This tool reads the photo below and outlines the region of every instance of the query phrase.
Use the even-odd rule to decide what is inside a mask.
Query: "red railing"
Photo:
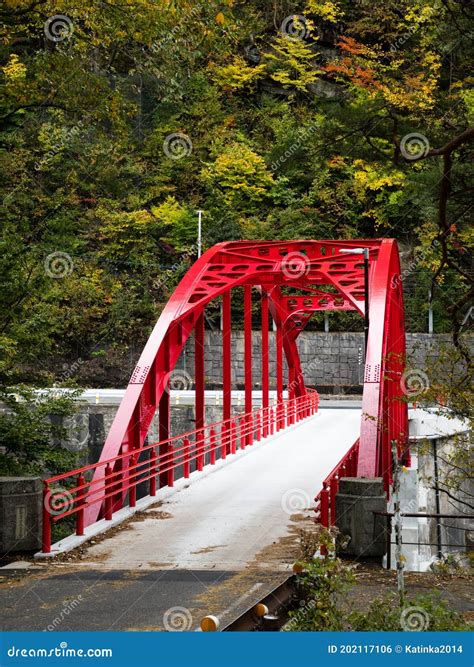
[[[335,525],[336,517],[336,495],[338,491],[340,477],[355,477],[357,473],[357,466],[359,447],[359,438],[324,480],[322,485],[322,489],[315,498],[316,505],[315,509],[317,522],[326,527]]]
[[[148,483],[148,492],[150,496],[156,495],[158,478],[161,486],[172,487],[177,476],[176,471],[181,467],[181,477],[189,478],[194,463],[194,470],[200,471],[207,465],[214,465],[218,456],[222,459],[284,428],[316,413],[319,405],[319,395],[314,391],[309,390],[305,395],[239,415],[169,439],[144,446],[137,450],[123,453],[113,458],[49,478],[44,481],[43,514],[43,532],[42,553],[51,553],[51,525],[62,519],[75,515],[75,531],[78,536],[84,535],[84,512],[87,507],[100,503],[103,518],[110,521],[116,511],[122,507],[128,493],[128,505],[132,508],[136,506],[138,484]],[[97,469],[103,472],[94,481],[90,481]]]

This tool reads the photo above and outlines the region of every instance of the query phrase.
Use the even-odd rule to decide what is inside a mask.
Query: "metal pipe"
[[[437,439],[433,439],[432,443],[433,449],[434,471],[435,500],[436,512],[439,516],[440,512],[440,501],[439,478],[438,460],[437,451]],[[442,552],[441,541],[442,543],[440,518],[438,515],[436,525],[437,531],[438,553],[438,558],[441,559],[442,557]]]

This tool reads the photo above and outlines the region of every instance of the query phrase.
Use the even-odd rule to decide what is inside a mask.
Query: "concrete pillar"
[[[377,516],[373,512],[387,512],[387,503],[382,478],[340,478],[339,483],[339,490],[336,496],[336,524],[343,535],[350,537],[349,543],[341,552],[358,557],[381,557],[385,554],[386,546],[385,529],[386,521],[385,517]]]
[[[0,553],[36,550],[41,547],[42,517],[42,482],[40,478],[17,477],[0,477]]]

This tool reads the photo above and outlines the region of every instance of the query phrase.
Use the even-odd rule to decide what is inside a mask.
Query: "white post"
[[[324,332],[327,333],[329,332],[329,319],[328,314],[326,311],[324,314]]]
[[[203,211],[201,210],[197,210],[198,216],[198,228],[197,249],[197,254],[198,258],[201,256],[202,252],[202,215]]]

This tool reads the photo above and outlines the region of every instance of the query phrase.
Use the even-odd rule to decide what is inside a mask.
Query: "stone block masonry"
[[[362,332],[339,332],[327,333],[310,331],[301,333],[298,340],[301,363],[307,385],[315,387],[322,393],[362,393],[364,336]],[[407,334],[407,351],[411,368],[422,368],[438,357],[441,346],[450,344],[451,337],[447,334]],[[205,375],[208,388],[219,388],[222,383],[222,344],[220,331],[205,331]],[[234,388],[244,388],[244,331],[234,331],[232,335],[232,380]],[[261,385],[261,332],[253,331],[253,378],[254,388],[258,389]],[[177,366],[194,375],[194,340],[190,336]],[[275,388],[276,369],[275,336],[274,332],[270,332],[269,350],[270,382],[271,388]]]

